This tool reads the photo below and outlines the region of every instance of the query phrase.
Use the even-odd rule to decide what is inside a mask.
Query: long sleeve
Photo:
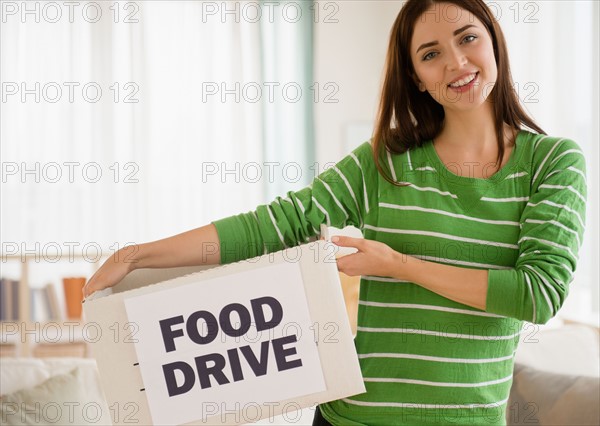
[[[278,197],[269,204],[259,206],[254,211],[214,221],[219,236],[222,264],[250,258],[308,242],[310,238],[319,234],[321,224],[342,228],[349,225],[362,229],[365,218],[376,202],[377,187],[372,183],[377,181],[377,172],[373,162],[371,144],[365,142],[335,165],[315,177],[310,185],[296,192],[289,191],[285,197]]]
[[[532,164],[531,194],[520,221],[519,256],[514,269],[489,270],[486,311],[493,313],[544,325],[558,312],[569,292],[569,286],[573,278],[584,233],[587,190],[585,159],[578,145],[570,140],[546,139],[538,142],[539,164]]]

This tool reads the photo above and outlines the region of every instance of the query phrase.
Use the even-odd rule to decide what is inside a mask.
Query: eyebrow
[[[432,41],[432,42],[425,43],[420,46],[417,50],[416,53],[423,49],[437,45],[440,42],[436,41]],[[463,32],[472,27],[476,26],[472,24],[469,24],[465,26],[458,29],[453,32],[454,37],[455,36]]]

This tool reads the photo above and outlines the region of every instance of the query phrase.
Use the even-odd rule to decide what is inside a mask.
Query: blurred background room
[[[81,357],[93,369],[89,342],[94,332],[81,318],[78,290],[105,258],[124,246],[164,238],[255,207],[310,183],[313,178],[372,136],[389,33],[402,1],[369,1],[224,2],[196,1],[2,2],[0,135],[2,164],[1,251],[1,359],[48,359]],[[588,191],[587,227],[578,267],[567,300],[556,318],[533,331],[538,345],[523,345],[522,364],[571,377],[598,378],[599,276],[598,269],[599,53],[600,4],[596,1],[568,0],[560,1],[488,1],[507,37],[515,88],[525,108],[548,134],[574,139],[586,154]],[[351,322],[356,315],[357,281],[343,277]],[[1,395],[24,386],[7,383],[3,367]]]

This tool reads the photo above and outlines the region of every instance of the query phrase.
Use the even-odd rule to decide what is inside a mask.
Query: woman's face
[[[491,37],[484,26],[473,14],[450,3],[438,3],[426,11],[416,22],[410,49],[412,60],[416,75],[415,79],[420,91],[428,91],[435,100],[443,106],[445,110],[451,109],[463,111],[474,109],[483,106],[497,80],[497,69]]]

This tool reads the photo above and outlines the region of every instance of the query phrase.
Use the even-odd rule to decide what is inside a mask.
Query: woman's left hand
[[[337,259],[338,270],[343,273],[349,276],[378,276],[399,278],[396,276],[400,272],[402,261],[402,255],[383,243],[376,241],[366,239],[341,236],[335,236],[331,238],[331,242],[341,247],[352,247],[358,249],[358,252],[341,257]]]

